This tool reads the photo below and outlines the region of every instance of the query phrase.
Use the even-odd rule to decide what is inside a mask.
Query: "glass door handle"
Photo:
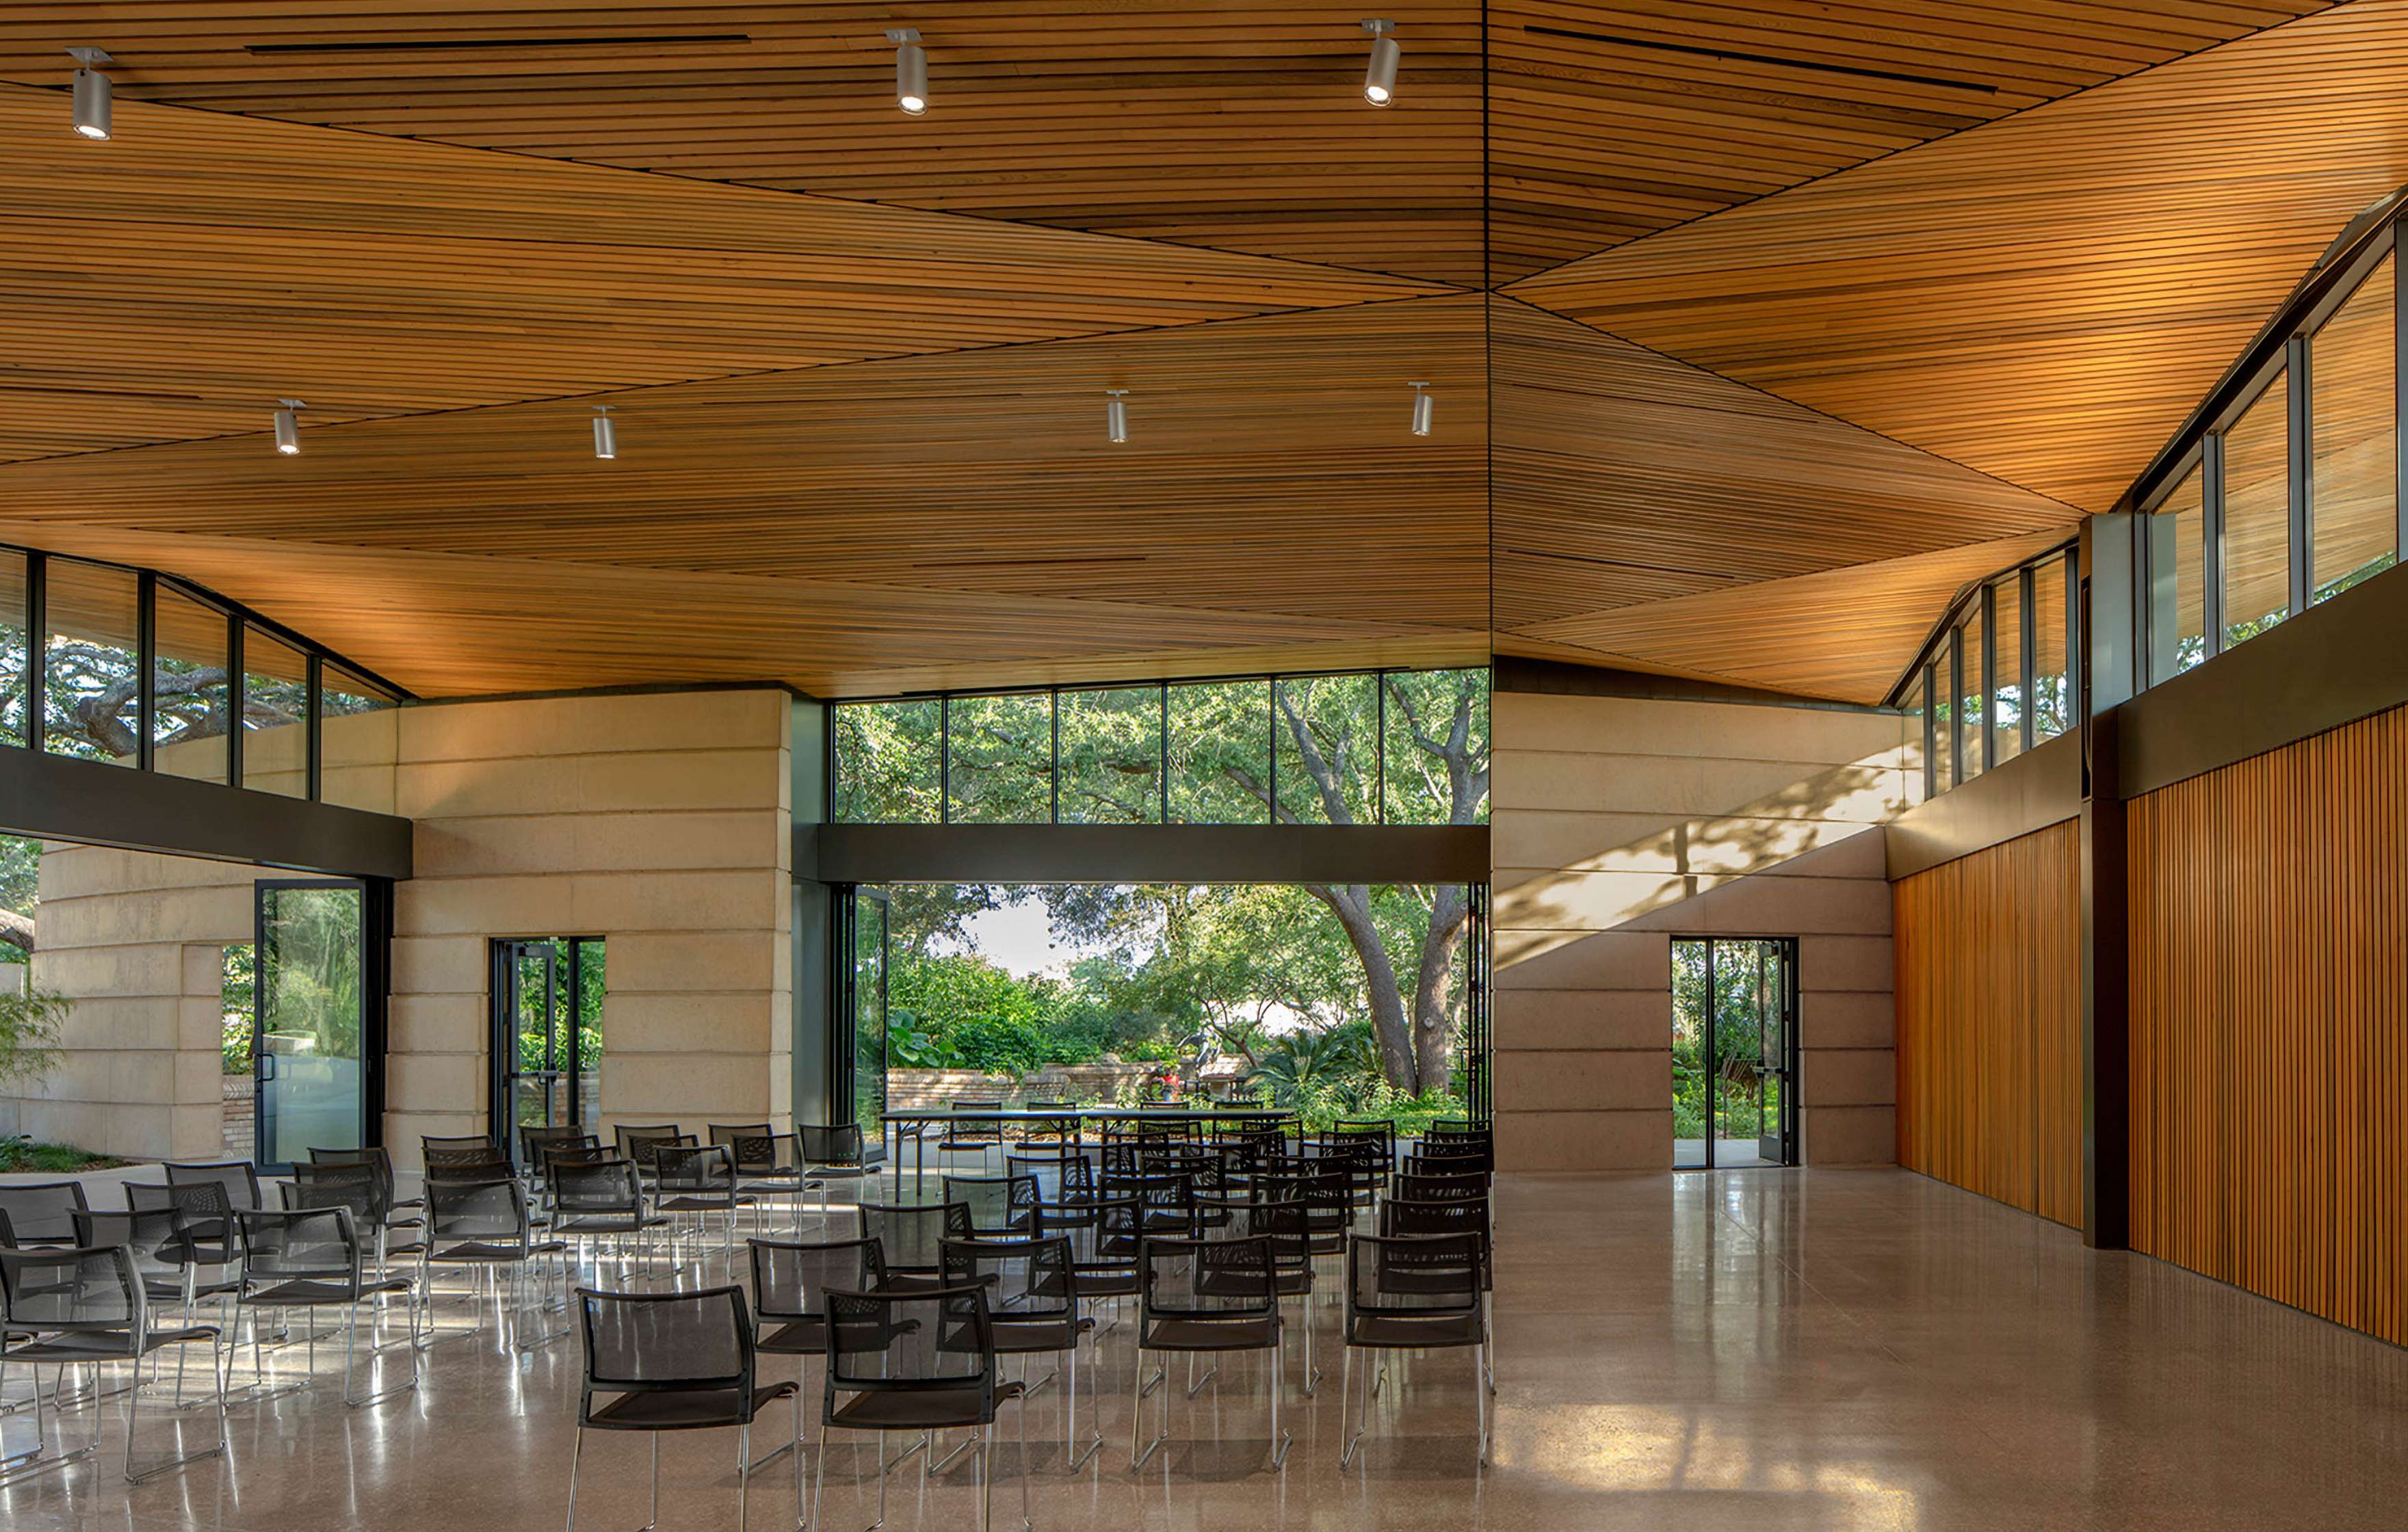
[[[257,1071],[257,1079],[261,1083],[270,1082],[276,1080],[275,1054],[263,1052],[259,1056],[259,1066]]]

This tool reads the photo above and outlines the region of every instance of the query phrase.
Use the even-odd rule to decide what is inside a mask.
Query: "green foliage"
[[[225,948],[222,982],[222,1072],[229,1076],[251,1073],[253,1060],[255,986],[255,948],[245,942]]]
[[[597,1027],[582,1026],[578,1029],[577,1067],[580,1072],[591,1072],[599,1068],[602,1052],[602,1037]],[[520,1069],[523,1074],[543,1070],[548,1067],[544,1055],[544,1038],[540,1034],[523,1032],[517,1038]]]
[[[61,1060],[61,1031],[74,1003],[56,992],[29,989],[22,993],[0,989],[0,1090],[31,1082],[57,1067]]]
[[[31,1142],[22,1139],[0,1139],[0,1173],[65,1173],[119,1167],[130,1163],[114,1157],[93,1153],[70,1145],[49,1142]]]

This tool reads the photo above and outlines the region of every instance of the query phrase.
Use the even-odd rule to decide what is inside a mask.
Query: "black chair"
[[[538,1239],[524,1188],[515,1180],[457,1181],[436,1178],[426,1181],[426,1233],[419,1251],[419,1289],[432,1310],[434,1267],[440,1266],[468,1269],[480,1285],[491,1287],[498,1309],[504,1300],[494,1278],[506,1273],[511,1282],[506,1322],[512,1348],[524,1353],[566,1334],[566,1328],[525,1334],[529,1314],[540,1314],[546,1303],[535,1272],[538,1258],[551,1256],[565,1291],[566,1283],[566,1242],[555,1238]],[[472,1293],[479,1332],[483,1324],[483,1294]]]
[[[74,1247],[77,1243],[75,1216],[88,1208],[84,1187],[80,1181],[66,1181],[0,1184],[0,1247],[22,1249],[44,1247]]]
[[[631,1239],[638,1243],[647,1270],[653,1265],[653,1237],[668,1221],[649,1210],[636,1167],[628,1160],[614,1158],[589,1164],[571,1163],[555,1154],[552,1173],[553,1234],[575,1240],[595,1239],[607,1240],[624,1267],[626,1246]]]
[[[1340,1419],[1352,1386],[1352,1356],[1357,1349],[1398,1350],[1474,1348],[1476,1369],[1473,1391],[1477,1404],[1480,1461],[1488,1459],[1487,1396],[1492,1388],[1487,1357],[1487,1330],[1484,1304],[1488,1256],[1478,1237],[1467,1234],[1384,1238],[1355,1236],[1348,1248]],[[1342,1470],[1368,1427],[1369,1402],[1380,1380],[1378,1374],[1365,1382],[1354,1428],[1339,1460]]]
[[[1002,1123],[968,1121],[942,1123],[943,1134],[935,1147],[941,1160],[947,1154],[976,1153],[983,1169],[989,1151],[1000,1152],[1004,1139]],[[1005,1105],[1000,1099],[954,1099],[948,1104],[953,1112],[1000,1112]]]
[[[417,1387],[418,1303],[409,1279],[370,1277],[363,1241],[349,1207],[281,1210],[236,1210],[243,1248],[243,1286],[237,1299],[239,1307],[258,1310],[342,1309],[347,1317],[343,1396],[345,1403],[356,1409]],[[409,1376],[404,1382],[361,1396],[353,1393],[361,1308],[386,1295],[402,1297],[408,1319]],[[263,1398],[308,1387],[307,1379],[278,1388],[267,1384],[256,1318],[252,1326],[253,1369]],[[315,1324],[308,1335],[308,1355],[314,1375]],[[382,1350],[371,1340],[372,1354]]]
[[[724,1145],[659,1144],[652,1145],[656,1173],[654,1210],[660,1214],[691,1213],[697,1238],[707,1237],[709,1215],[718,1213],[724,1220],[723,1248],[732,1253],[738,1209],[753,1205],[753,1197],[738,1191],[736,1169],[729,1149]]]
[[[726,1148],[732,1160],[738,1192],[752,1199],[755,1214],[755,1233],[762,1232],[767,1200],[775,1197],[787,1201],[791,1226],[799,1233],[803,1193],[816,1188],[809,1179],[796,1135],[775,1133],[767,1124],[735,1125],[713,1124],[707,1126],[707,1144]]]
[[[1411,1201],[1394,1198],[1382,1206],[1379,1231],[1383,1238],[1403,1238],[1470,1237],[1476,1240],[1480,1255],[1479,1277],[1484,1312],[1493,1303],[1494,1271],[1493,1224],[1487,1200],[1461,1198],[1439,1201]],[[1494,1355],[1492,1347],[1482,1354],[1484,1372],[1490,1392],[1494,1394]]]
[[[855,1201],[860,1200],[868,1181],[882,1177],[884,1168],[876,1160],[883,1152],[882,1140],[875,1155],[869,1151],[864,1132],[857,1124],[797,1124],[796,1130],[796,1147],[807,1178],[821,1190],[820,1212],[824,1228],[828,1215],[828,1192],[831,1182],[849,1181],[856,1185]]]
[[[233,1302],[241,1286],[239,1240],[222,1186],[214,1181],[182,1186],[128,1181],[122,1184],[129,1209],[136,1212],[165,1211],[174,1214],[177,1233],[171,1244],[160,1248],[159,1254],[180,1267],[185,1323],[189,1324],[199,1298],[222,1298],[229,1333],[234,1316]]]
[[[422,1136],[422,1166],[425,1176],[515,1175],[506,1152],[489,1138],[480,1136]]]
[[[1139,1468],[1168,1438],[1169,1382],[1166,1372],[1158,1379],[1162,1388],[1155,1436],[1140,1449],[1143,1362],[1147,1352],[1189,1353],[1191,1373],[1197,1353],[1267,1350],[1275,1353],[1269,1382],[1270,1402],[1271,1469],[1282,1468],[1290,1442],[1279,1426],[1283,1335],[1271,1238],[1262,1236],[1210,1240],[1147,1237],[1140,1257],[1141,1310],[1132,1391],[1131,1470]],[[1189,1393],[1202,1385],[1191,1376]]]
[[[802,1505],[800,1390],[794,1382],[762,1384],[756,1379],[753,1330],[743,1290],[731,1285],[690,1293],[613,1293],[580,1288],[585,1367],[570,1468],[568,1526],[573,1532],[583,1436],[588,1429],[645,1432],[651,1436],[652,1526],[659,1522],[659,1434],[665,1431],[736,1427],[738,1435],[738,1532],[747,1522],[751,1429],[762,1407],[781,1397],[794,1400],[797,1514]]]
[[[877,1242],[886,1276],[883,1285],[894,1292],[942,1287],[942,1243],[948,1239],[968,1239],[974,1237],[968,1208],[957,1203],[892,1205],[857,1204],[858,1237]]]
[[[1394,1119],[1340,1117],[1333,1123],[1330,1137],[1359,1138],[1379,1143],[1383,1172],[1394,1170],[1397,1158],[1397,1127]]]
[[[1007,1155],[1005,1164],[1006,1175],[1029,1178],[1037,1181],[1040,1212],[1048,1226],[1055,1226],[1060,1218],[1073,1213],[1079,1204],[1092,1200],[1098,1194],[1094,1163],[1080,1152],[1041,1151],[1037,1153]]]
[[[211,1184],[221,1187],[226,1207],[234,1213],[265,1208],[255,1167],[247,1161],[195,1163],[165,1163],[163,1167],[168,1185],[178,1187]]]
[[[132,1259],[154,1326],[163,1309],[180,1313],[181,1328],[194,1328],[189,1299],[192,1267],[185,1259],[180,1217],[172,1206],[138,1210],[80,1211],[76,1215],[77,1249],[122,1248]],[[183,1407],[187,1351],[179,1347],[175,1398],[179,1408]],[[219,1354],[213,1346],[212,1360]]]
[[[62,1382],[67,1367],[91,1367],[94,1431],[88,1446],[46,1457],[38,1369],[35,1385],[36,1443],[32,1454],[21,1456],[8,1477],[94,1455],[100,1445],[99,1368],[108,1362],[125,1361],[132,1375],[123,1396],[123,1476],[128,1483],[137,1483],[205,1457],[226,1453],[225,1383],[217,1326],[158,1327],[152,1321],[144,1280],[133,1251],[123,1244],[99,1246],[0,1250],[0,1309],[5,1309],[9,1340],[0,1351],[0,1390],[10,1364],[57,1366]],[[209,1343],[219,1424],[218,1441],[205,1449],[138,1468],[136,1460],[138,1401],[146,1359],[164,1346]]]
[[[1103,1443],[1095,1392],[1097,1367],[1089,1367],[1091,1434],[1083,1448],[1079,1445],[1076,1424],[1081,1341],[1095,1330],[1094,1320],[1080,1313],[1081,1296],[1070,1241],[1065,1235],[1043,1238],[948,1241],[943,1246],[944,1275],[948,1287],[981,1286],[987,1294],[994,1348],[1000,1356],[1049,1353],[1067,1358],[1068,1377],[1064,1445],[1067,1471],[1076,1471]],[[1024,1384],[1024,1398],[1052,1379],[1033,1384]]]
[[[519,1125],[518,1132],[521,1165],[530,1175],[540,1178],[543,1168],[543,1150],[550,1145],[597,1145],[599,1139],[580,1126],[545,1124]]]
[[[830,1426],[876,1433],[878,1453],[879,1524],[885,1518],[884,1434],[896,1431],[924,1433],[958,1428],[970,1430],[979,1486],[979,1532],[988,1532],[991,1524],[992,1456],[991,1431],[1000,1403],[1025,1396],[1021,1384],[1000,1381],[984,1288],[972,1284],[907,1292],[828,1292],[828,1340],[810,1523],[817,1526],[827,1466],[826,1435]],[[1025,1405],[1021,1413],[1023,1527],[1028,1526]]]
[[[293,1167],[293,1179],[280,1188],[283,1206],[288,1209],[343,1207],[351,1210],[354,1227],[373,1241],[375,1265],[380,1276],[386,1275],[392,1255],[416,1256],[423,1245],[413,1238],[394,1244],[395,1212],[390,1198],[392,1186],[369,1162],[315,1163]],[[400,1227],[412,1236],[422,1227],[419,1219],[403,1220]]]
[[[1143,1206],[1135,1196],[1097,1197],[1080,1208],[1081,1217],[1064,1226],[1071,1244],[1073,1267],[1080,1294],[1090,1300],[1132,1297],[1140,1293],[1140,1259],[1142,1244]]]
[[[1035,1178],[1024,1176],[966,1177],[947,1175],[942,1179],[943,1199],[947,1204],[959,1203],[968,1207],[973,1237],[982,1238],[1028,1238],[1039,1234],[1040,1217],[1039,1186]]]
[[[635,1165],[641,1180],[649,1182],[655,1173],[657,1150],[662,1146],[692,1145],[695,1140],[673,1124],[645,1125],[620,1124],[614,1128],[614,1141],[620,1157]]]
[[[794,1356],[799,1366],[810,1359],[824,1359],[826,1348],[826,1293],[832,1290],[872,1290],[879,1285],[876,1241],[865,1239],[809,1242],[756,1238],[747,1241],[752,1283],[756,1350],[765,1353]]]

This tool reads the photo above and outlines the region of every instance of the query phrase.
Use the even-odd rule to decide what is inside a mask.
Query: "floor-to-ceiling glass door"
[[[1790,938],[1676,938],[1672,944],[1672,1009],[1674,1167],[1717,1168],[1797,1164],[1797,939]]]
[[[550,937],[497,939],[493,944],[492,978],[494,1136],[514,1157],[522,1153],[520,1126],[576,1127],[589,1133],[598,1132],[602,1003],[605,990],[605,948],[599,938]]]
[[[309,1162],[311,1149],[352,1149],[369,1143],[370,1079],[375,1045],[370,1031],[373,933],[367,886],[358,880],[261,881],[255,888],[256,993],[252,1057],[256,1097],[254,1158],[264,1167],[277,1168]]]

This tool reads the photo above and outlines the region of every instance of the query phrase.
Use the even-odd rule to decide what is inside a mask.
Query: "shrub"
[[[61,1029],[74,1004],[60,993],[30,989],[22,993],[0,990],[0,1088],[29,1083],[56,1067],[61,1060]]]

